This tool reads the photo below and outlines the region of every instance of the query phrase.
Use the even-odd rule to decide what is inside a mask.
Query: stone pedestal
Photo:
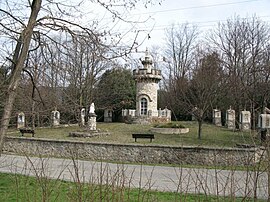
[[[105,109],[104,112],[104,122],[112,122],[112,120],[113,110],[109,109]]]
[[[85,108],[82,108],[81,111],[81,126],[85,126],[85,117],[86,113],[85,112]]]
[[[217,109],[214,109],[213,112],[213,124],[217,126],[222,126],[221,117],[221,111]]]
[[[23,128],[25,128],[25,114],[22,112],[21,111],[18,115],[17,120],[17,127],[18,129]]]
[[[251,126],[251,113],[248,111],[241,111],[240,116],[240,121],[239,119],[240,125],[240,129],[243,130],[250,130]]]
[[[91,131],[96,131],[96,116],[98,116],[94,113],[90,113],[88,119],[88,129]]]
[[[235,127],[235,110],[234,110],[230,108],[230,110],[229,108],[226,112],[226,125],[228,128],[229,129],[233,129],[234,131]]]
[[[51,112],[52,127],[55,127],[60,125],[60,112],[56,110]]]
[[[262,129],[270,129],[270,114],[260,114],[258,122],[258,127]]]

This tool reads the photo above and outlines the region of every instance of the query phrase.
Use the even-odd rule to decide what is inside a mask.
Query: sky
[[[143,57],[146,49],[153,50],[153,47],[164,47],[166,39],[165,30],[170,28],[173,24],[177,25],[187,23],[191,25],[196,25],[202,34],[216,27],[219,22],[226,22],[226,20],[236,17],[245,18],[250,18],[255,15],[263,21],[270,23],[270,0],[152,0],[152,2],[157,2],[152,5],[145,5],[138,3],[136,4],[135,8],[128,10],[116,10],[120,13],[123,20],[113,20],[112,15],[102,7],[98,8],[96,4],[83,5],[86,15],[84,15],[83,24],[92,23],[94,20],[98,22],[97,29],[100,32],[109,32],[114,36],[120,33],[123,38],[122,42],[123,46],[129,46],[134,40],[136,34],[138,34],[138,38],[136,40],[140,45],[136,53],[132,53],[132,57],[139,58]],[[142,0],[143,3],[149,0]]]
[[[153,29],[149,34],[151,38],[144,41],[142,48],[153,45],[157,44],[164,43],[165,34],[164,30],[169,28],[173,24],[182,24],[187,22],[196,25],[202,32],[213,28],[217,26],[218,22],[226,22],[226,20],[235,16],[238,16],[242,18],[246,18],[251,17],[255,15],[264,21],[270,22],[270,0],[185,0],[164,0],[161,5],[157,5],[150,7],[147,9],[142,9],[137,13],[141,13],[140,17],[145,16],[152,16],[146,23],[138,24],[141,29]]]
[[[143,5],[137,4],[135,8],[127,12],[125,11],[120,11],[124,19],[128,21],[135,21],[139,23],[126,23],[120,20],[112,22],[109,14],[97,9],[91,11],[96,14],[96,19],[102,19],[102,22],[106,22],[106,18],[110,22],[106,23],[100,24],[100,29],[111,29],[111,32],[120,32],[126,39],[128,44],[128,39],[133,40],[134,33],[140,31],[138,41],[139,43],[143,42],[140,49],[145,50],[146,47],[159,46],[165,43],[165,30],[169,28],[173,24],[179,24],[188,23],[196,26],[203,32],[213,28],[220,22],[224,22],[228,19],[238,16],[242,18],[249,18],[255,15],[265,22],[270,22],[270,0],[184,0],[164,0],[160,3],[156,3],[155,5],[148,5],[147,8]]]
[[[83,14],[79,12],[76,19],[80,19],[82,25],[93,24],[94,21],[98,22],[97,29],[98,32],[110,32],[107,37],[111,34],[115,36],[120,33],[123,38],[124,45],[130,45],[134,39],[135,35],[139,33],[137,41],[141,45],[138,51],[139,52],[145,51],[146,47],[150,48],[153,46],[164,46],[165,42],[165,30],[169,28],[174,24],[180,24],[187,23],[198,26],[199,30],[202,32],[212,29],[220,22],[224,22],[228,19],[237,16],[243,18],[247,18],[255,15],[264,21],[270,23],[270,0],[152,0],[152,2],[157,2],[153,5],[147,5],[147,7],[137,2],[135,8],[128,10],[118,10],[124,20],[113,20],[111,14],[102,7],[97,7],[97,3],[93,4],[88,0],[84,0],[80,8],[80,12],[82,8]],[[73,2],[81,2],[81,0],[68,0],[69,3]],[[66,2],[66,0],[58,0],[61,1]],[[12,1],[16,2],[16,0],[8,0]],[[117,0],[114,2],[122,2]],[[147,0],[140,0],[146,2]]]

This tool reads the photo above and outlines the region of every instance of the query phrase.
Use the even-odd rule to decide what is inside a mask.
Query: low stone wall
[[[182,134],[187,133],[189,132],[189,128],[154,128],[156,127],[152,128],[151,127],[150,131],[153,132],[164,134]]]
[[[154,164],[184,164],[207,165],[220,165],[224,166],[233,165],[249,165],[255,163],[259,157],[262,150],[254,148],[216,148],[198,147],[186,146],[180,147],[151,145],[125,144],[92,143],[79,141],[57,140],[35,138],[23,137],[5,137],[4,151],[9,152],[30,155],[39,155],[46,156],[63,157],[67,158],[73,156],[77,158],[92,160],[105,160],[119,162],[128,162]]]

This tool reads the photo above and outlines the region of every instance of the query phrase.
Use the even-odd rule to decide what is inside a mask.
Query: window
[[[147,99],[146,98],[142,98],[141,101],[141,115],[147,115]]]

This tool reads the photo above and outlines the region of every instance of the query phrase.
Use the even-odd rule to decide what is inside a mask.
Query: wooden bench
[[[23,137],[24,133],[31,133],[32,135],[32,137],[34,137],[35,131],[33,129],[27,128],[21,128],[19,129],[21,134],[22,134]]]
[[[143,138],[150,139],[150,141],[151,143],[153,138],[154,140],[154,134],[132,134],[132,137],[135,138],[135,142],[137,142],[137,138]]]

